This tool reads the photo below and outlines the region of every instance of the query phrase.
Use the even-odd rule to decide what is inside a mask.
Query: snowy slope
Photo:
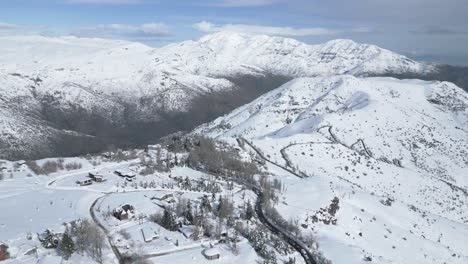
[[[228,32],[222,32],[206,36],[197,41],[188,41],[155,49],[142,44],[123,41],[69,37],[17,36],[0,38],[0,146],[6,156],[21,152],[31,154],[33,142],[54,143],[49,139],[68,132],[62,129],[72,129],[85,134],[77,137],[87,137],[95,134],[94,123],[110,123],[114,128],[128,126],[128,119],[150,123],[160,120],[164,113],[185,111],[194,97],[221,90],[229,90],[235,86],[229,79],[245,76],[266,76],[275,75],[290,78],[294,77],[339,74],[346,73],[356,75],[376,74],[390,72],[424,72],[432,70],[430,66],[413,61],[405,57],[372,45],[359,44],[349,40],[334,40],[321,45],[309,45],[287,38],[245,35]],[[76,123],[79,118],[83,129],[70,128],[66,121]],[[13,112],[18,123],[11,120]]]
[[[400,55],[373,45],[359,44],[347,39],[339,39],[318,45],[308,45],[292,39],[259,35],[249,35],[227,32],[222,32],[206,36],[197,41],[189,41],[171,45],[158,50],[157,64],[169,65],[184,72],[188,71],[197,74],[216,76],[236,75],[241,73],[260,74],[267,72],[288,76],[312,76],[326,74],[341,74],[346,73],[358,75],[372,73],[399,72],[423,72],[431,69],[425,64],[418,63]]]
[[[348,75],[326,77],[302,78],[294,80],[223,117],[199,128],[194,132],[205,134],[232,142],[232,138],[244,137],[274,162],[287,167],[306,178],[286,181],[287,185],[283,200],[278,206],[283,215],[299,219],[310,232],[316,232],[325,254],[336,263],[361,263],[368,256],[378,263],[466,263],[468,259],[467,243],[468,225],[468,95],[458,87],[448,82],[429,82],[414,80],[399,80],[391,78],[358,78]],[[327,224],[323,220],[334,218],[319,210],[328,207],[335,196],[340,199],[340,208],[336,215],[337,225]],[[284,170],[276,175],[288,174]]]

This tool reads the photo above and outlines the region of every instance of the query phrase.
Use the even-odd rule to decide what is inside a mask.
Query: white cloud
[[[165,37],[170,36],[169,26],[163,23],[148,23],[146,24],[138,25],[118,24],[114,24],[98,25],[94,27],[83,28],[75,31],[71,34],[81,37],[90,37],[111,38],[134,39],[150,39],[161,38]]]
[[[216,25],[207,21],[203,21],[192,25],[194,28],[202,32],[208,33],[212,33],[222,31],[231,31],[243,33],[256,34],[276,35],[281,36],[297,36],[295,37],[306,36],[331,35],[340,33],[340,31],[336,30],[318,27],[310,28],[277,27],[254,25],[234,24]]]
[[[19,28],[19,26],[18,25],[6,23],[0,22],[0,30],[10,30]]]
[[[129,4],[137,4],[142,3],[142,0],[66,0],[67,3],[74,4],[94,4],[103,5],[107,4],[110,5]]]

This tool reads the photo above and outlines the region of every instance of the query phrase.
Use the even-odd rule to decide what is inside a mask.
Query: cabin
[[[88,179],[77,180],[79,181],[75,182],[81,186],[87,186],[92,184],[92,179],[86,178]]]
[[[209,260],[213,260],[220,259],[221,255],[221,253],[218,248],[213,247],[202,250],[202,253],[205,258]]]
[[[142,237],[143,235],[143,240],[147,243],[148,243],[159,238],[159,233],[154,230],[151,226],[145,226],[141,229]]]
[[[189,239],[190,238],[191,238],[196,230],[195,226],[189,225],[191,226],[183,226],[179,228],[179,232],[183,234],[184,236],[185,237]]]
[[[158,198],[155,198],[161,201],[163,201],[169,198],[173,198],[174,196],[174,194],[172,193],[169,193],[165,194]]]
[[[0,243],[0,261],[1,261],[5,260],[9,258],[9,254],[8,249],[9,247],[5,244]]]
[[[88,176],[90,179],[96,182],[104,182],[105,180],[103,176],[103,175],[93,172],[90,172]]]
[[[119,170],[115,170],[114,173],[115,174],[126,179],[126,180],[131,182],[136,177],[136,173],[130,170],[126,169],[117,169]]]
[[[113,216],[122,221],[123,220],[127,220],[134,217],[135,215],[135,209],[132,205],[126,204],[124,205],[122,205],[114,210],[113,212]]]

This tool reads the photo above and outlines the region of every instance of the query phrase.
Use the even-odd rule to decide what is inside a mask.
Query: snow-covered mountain
[[[305,178],[291,180],[291,175],[277,166],[267,163],[271,172],[280,175],[286,183],[286,190],[278,208],[285,217],[297,218],[304,227],[318,236],[323,252],[335,263],[359,263],[371,260],[376,263],[466,263],[468,259],[466,244],[468,232],[468,95],[460,88],[448,82],[430,82],[415,80],[400,80],[392,78],[358,78],[348,75],[296,79],[215,121],[197,128],[194,132],[236,143],[235,139],[244,138],[253,145],[243,147],[252,153],[255,149],[270,161],[286,168]],[[339,209],[336,216],[329,215],[327,209],[334,197],[339,197]],[[329,224],[336,218],[337,225]]]
[[[228,32],[221,32],[206,36],[197,41],[188,41],[155,49],[142,44],[123,41],[66,37],[19,36],[11,37],[0,37],[0,141],[1,157],[33,157],[60,154],[80,153],[75,145],[75,152],[57,151],[58,146],[62,146],[64,136],[81,146],[82,140],[96,146],[82,151],[98,150],[103,143],[103,134],[110,138],[120,135],[134,135],[133,126],[139,131],[150,128],[152,134],[161,127],[167,127],[168,113],[183,112],[189,109],[193,98],[205,96],[217,91],[227,91],[238,86],[235,80],[247,75],[262,78],[269,76],[281,76],[286,78],[338,74],[368,75],[373,74],[414,72],[421,73],[433,70],[431,66],[413,61],[405,57],[375,46],[360,44],[347,40],[334,40],[321,45],[309,45],[287,38],[245,35]]]

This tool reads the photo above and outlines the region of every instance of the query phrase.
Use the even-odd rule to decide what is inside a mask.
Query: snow
[[[468,148],[468,95],[460,88],[448,82],[430,82],[415,80],[399,80],[391,78],[358,78],[347,75],[296,79],[215,121],[197,128],[194,132],[233,142],[233,138],[244,137],[271,160],[309,177],[300,179],[268,162],[267,170],[283,180],[286,187],[277,208],[286,219],[292,218],[307,226],[303,231],[315,234],[319,241],[320,249],[334,263],[363,263],[365,257],[370,257],[374,263],[466,263],[468,259],[467,243],[468,233],[467,156]],[[320,208],[327,208],[336,196],[339,200],[339,208],[335,216],[320,212]],[[330,217],[337,219],[336,225],[324,223]],[[253,149],[246,145],[246,151],[250,153]],[[387,199],[394,201],[385,205]]]
[[[231,89],[235,86],[225,77],[236,77],[244,75],[263,76],[270,74],[291,77],[343,74],[363,75],[391,72],[424,72],[432,70],[431,66],[413,61],[403,56],[372,45],[359,44],[349,40],[337,40],[318,45],[308,45],[292,39],[225,32],[219,32],[194,41],[187,41],[158,48],[151,48],[139,43],[91,38],[28,36],[0,36],[0,92],[4,100],[0,100],[0,126],[1,142],[10,154],[23,153],[35,153],[63,135],[90,136],[76,132],[58,129],[43,120],[36,114],[41,112],[46,101],[63,112],[72,112],[79,108],[87,113],[100,116],[112,123],[119,123],[126,117],[122,103],[136,104],[140,113],[139,118],[147,120],[159,120],[155,108],[167,111],[185,111],[193,98],[199,94]],[[140,104],[141,99],[149,103]]]
[[[149,259],[155,263],[172,263],[176,264],[183,263],[198,263],[202,264],[219,263],[227,263],[231,264],[238,263],[255,263],[258,261],[258,257],[252,247],[247,243],[238,243],[239,254],[233,254],[227,245],[219,245],[217,246],[221,254],[221,258],[214,260],[209,260],[205,258],[202,254],[202,249],[199,248],[185,251],[175,254],[157,257],[158,258]]]

